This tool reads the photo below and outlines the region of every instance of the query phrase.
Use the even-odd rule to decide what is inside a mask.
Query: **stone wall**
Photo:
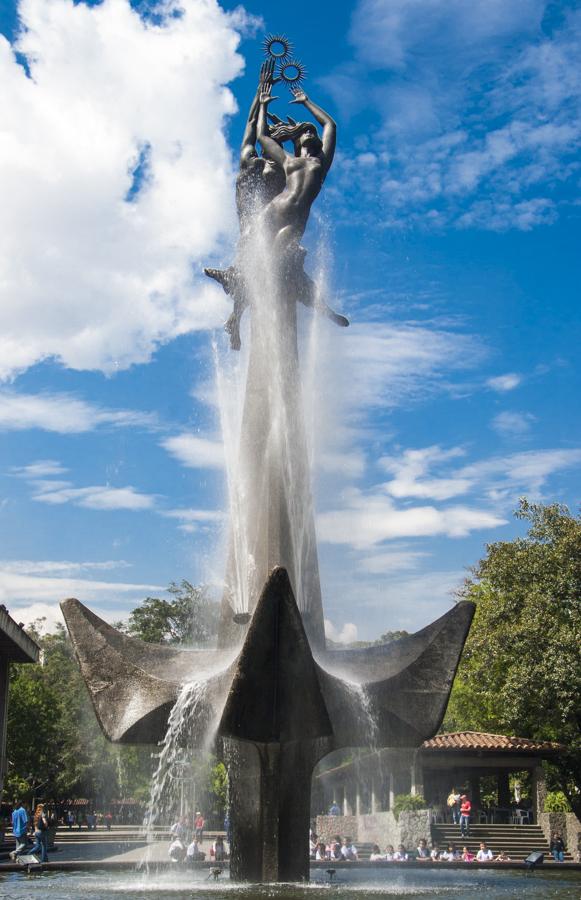
[[[383,851],[387,845],[391,844],[395,847],[403,843],[407,850],[415,851],[421,838],[430,842],[430,810],[402,811],[397,821],[392,811],[358,816],[319,816],[316,820],[317,833],[325,842],[337,834],[344,836],[352,836],[355,842],[364,843],[377,843]]]
[[[550,842],[552,834],[556,831],[560,831],[563,836],[567,849],[576,862],[581,862],[581,823],[574,813],[554,812],[543,812],[538,815],[538,823],[541,827],[546,838]]]
[[[316,821],[316,833],[321,840],[327,842],[337,835],[343,837],[352,836],[354,843],[361,839],[359,833],[359,821],[362,817],[352,816],[317,816]]]

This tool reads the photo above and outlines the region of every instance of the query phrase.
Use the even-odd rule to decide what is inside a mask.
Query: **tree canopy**
[[[176,644],[181,643],[208,644],[217,632],[219,613],[218,604],[210,598],[208,590],[205,586],[194,586],[184,578],[179,584],[172,582],[168,589],[170,599],[148,597],[144,602],[130,613],[126,629],[128,633],[147,642]]]
[[[553,771],[554,786],[562,789],[574,809],[581,813],[581,567],[581,517],[573,517],[567,508],[559,504],[543,505],[521,500],[516,516],[528,523],[528,534],[515,540],[492,543],[466,583],[463,595],[476,603],[476,613],[456,678],[443,727],[445,731],[478,730],[560,742],[568,748],[556,762]]]
[[[29,799],[34,793],[60,800],[82,797],[95,799],[104,808],[111,798],[147,799],[153,766],[151,755],[152,747],[130,747],[110,744],[100,730],[66,630],[59,624],[52,633],[43,634],[43,619],[27,630],[41,647],[41,663],[11,665],[7,753],[9,764],[5,786],[7,800],[18,794]],[[195,587],[184,579],[180,584],[172,583],[169,588],[170,599],[148,598],[130,614],[127,624],[120,627],[147,642],[168,643],[208,643],[217,633],[218,607],[204,587]]]

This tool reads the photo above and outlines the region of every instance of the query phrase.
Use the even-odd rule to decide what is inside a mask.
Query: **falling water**
[[[183,813],[181,806],[184,771],[191,763],[195,749],[199,752],[208,752],[213,741],[219,720],[214,709],[207,702],[207,681],[191,681],[183,685],[170,714],[166,733],[161,746],[157,768],[152,779],[150,794],[146,815],[145,827],[148,852],[144,862],[148,862],[155,836],[156,827],[169,825],[176,816]]]
[[[244,357],[237,363],[225,362],[215,353],[220,414],[225,448],[229,501],[229,541],[225,601],[234,613],[251,612],[272,568],[278,565],[287,569],[300,611],[312,638],[321,643],[323,639],[320,586],[311,491],[309,450],[305,430],[297,335],[297,299],[293,290],[288,297],[287,279],[264,234],[255,226],[251,240],[246,240],[237,264],[243,273],[251,315],[250,332]],[[309,339],[309,357],[315,353],[316,326]]]

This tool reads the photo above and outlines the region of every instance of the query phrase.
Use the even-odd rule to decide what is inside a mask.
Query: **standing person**
[[[21,800],[15,800],[14,807],[12,813],[12,830],[16,843],[16,849],[10,853],[10,857],[14,859],[26,850],[27,846],[28,815],[23,805]]]
[[[331,816],[340,816],[341,814],[341,810],[339,806],[336,801],[334,799],[329,809],[328,815]]]
[[[107,812],[104,818],[105,818],[105,823],[107,831],[111,831],[113,817],[111,811]]]
[[[462,837],[467,837],[469,834],[470,819],[471,811],[471,803],[466,794],[461,795],[460,816],[460,833]]]
[[[36,808],[33,821],[34,825],[34,836],[35,842],[28,852],[31,854],[39,854],[41,863],[48,862],[48,856],[47,848],[48,842],[48,819],[45,811],[44,804],[38,804]]]
[[[201,844],[203,841],[203,830],[204,832],[205,821],[201,811],[197,811],[194,825],[195,833],[196,840]]]
[[[459,824],[460,818],[460,811],[461,795],[454,786],[447,799],[447,806],[449,807],[452,817],[452,824]]]

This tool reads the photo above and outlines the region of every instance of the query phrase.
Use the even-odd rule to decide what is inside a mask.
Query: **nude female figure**
[[[299,244],[305,230],[312,205],[320,192],[333,160],[336,144],[336,123],[321,107],[311,101],[303,91],[295,89],[292,103],[304,105],[323,128],[322,140],[312,122],[295,123],[292,119],[287,124],[275,119],[275,127],[270,128],[267,121],[267,108],[272,99],[272,83],[268,83],[260,93],[257,135],[264,155],[282,168],[286,179],[285,190],[269,201],[262,214],[262,220],[271,236],[274,258],[278,260],[299,301],[322,312],[337,324],[344,327],[349,324],[346,318],[334,312],[318,295],[316,286],[302,268],[305,252]],[[282,145],[286,140],[294,143],[294,155],[287,153]]]
[[[291,158],[276,140],[271,140],[279,150],[277,159],[259,136],[258,131],[266,139],[269,135],[266,108],[271,98],[272,85],[279,79],[273,79],[273,62],[267,61],[261,68],[258,90],[250,110],[241,148],[239,173],[236,184],[236,199],[241,234],[236,259],[243,257],[247,241],[252,240],[252,225],[263,209],[264,216],[279,195],[288,196],[289,176],[282,162]],[[305,229],[310,208],[322,185],[324,175],[306,210],[301,229],[295,229],[295,235],[283,233],[279,241],[291,240],[280,257],[285,266],[289,288],[304,305],[314,307],[342,327],[349,324],[346,318],[337,314],[319,298],[315,283],[302,269],[306,252],[300,245],[300,238]],[[205,268],[204,273],[220,283],[226,293],[233,296],[235,308],[224,326],[229,335],[232,349],[240,349],[240,319],[249,302],[239,264],[235,263],[226,269]],[[281,122],[276,116],[270,116],[275,125],[272,132],[281,143],[286,140],[300,141],[306,152],[316,151],[321,143],[314,125],[310,123]],[[304,102],[322,124],[317,115],[327,116],[324,112],[309,102],[303,92],[296,92],[294,102]],[[256,150],[257,137],[261,145],[264,156],[259,156]],[[297,195],[297,177],[294,181],[294,195]],[[264,120],[260,124],[261,113]],[[333,121],[327,118],[334,128]]]
[[[304,233],[312,204],[320,192],[333,160],[336,143],[336,123],[323,109],[312,102],[302,90],[295,90],[293,103],[304,105],[323,128],[322,141],[314,124],[308,122],[277,125],[270,130],[267,120],[267,106],[274,99],[271,95],[272,85],[267,83],[259,98],[260,109],[258,117],[258,139],[265,156],[282,168],[286,178],[286,188],[269,202],[263,213],[263,219],[275,241],[275,253],[285,254],[288,248],[298,246]],[[281,145],[286,141],[292,141],[294,145],[294,155],[287,153]]]

